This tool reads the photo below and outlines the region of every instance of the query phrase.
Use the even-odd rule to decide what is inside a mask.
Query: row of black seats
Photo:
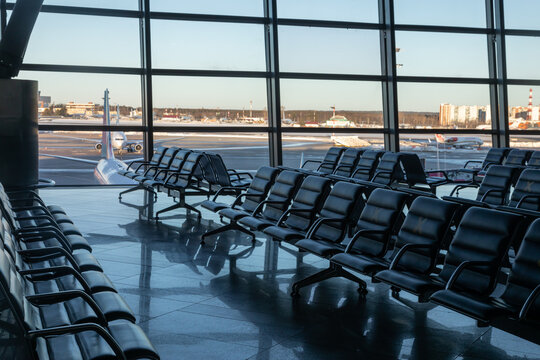
[[[354,274],[360,273],[390,284],[395,295],[402,289],[418,295],[421,301],[440,298],[439,290],[451,290],[454,298],[459,295],[462,302],[469,301],[480,307],[490,307],[489,313],[504,314],[503,319],[511,321],[537,321],[535,315],[539,305],[540,267],[527,272],[523,270],[539,261],[540,251],[532,252],[540,241],[539,233],[540,227],[539,213],[527,212],[521,215],[516,208],[512,212],[462,205],[454,201],[447,201],[415,192],[391,190],[374,183],[359,183],[306,174],[296,171],[262,167],[256,174],[251,187],[231,204],[221,203],[215,200],[203,202],[203,207],[216,212],[231,222],[223,227],[204,234],[203,238],[230,229],[236,229],[254,236],[249,230],[262,231],[276,241],[292,244],[301,250],[330,260],[330,267],[292,285],[292,295],[297,296],[300,288],[331,277],[340,276],[358,282],[361,293],[366,294],[366,283]],[[514,283],[520,283],[519,296],[494,300],[491,296],[502,268],[509,266],[508,253],[511,245],[516,253],[507,285],[508,291],[515,292]],[[476,312],[476,308],[462,311],[486,323],[498,320]],[[523,230],[532,222],[525,236]],[[499,306],[505,300],[509,306]],[[452,307],[459,311],[459,304]]]
[[[135,324],[135,316],[125,301],[119,294],[91,252],[92,248],[64,211],[58,206],[47,206],[35,191],[24,191],[6,192],[0,183],[0,302],[2,306],[0,317],[3,324],[12,324],[9,329],[12,345],[20,339],[21,346],[16,346],[11,358],[30,359],[160,359],[158,354],[141,328]]]
[[[119,198],[124,194],[141,189],[151,192],[157,197],[157,192],[162,192],[178,200],[175,204],[157,212],[155,218],[158,219],[160,214],[179,208],[184,208],[197,212],[200,216],[200,211],[193,206],[186,203],[186,196],[192,196],[197,195],[210,196],[218,192],[231,195],[237,195],[251,183],[252,175],[247,172],[240,172],[233,169],[227,169],[220,155],[215,153],[172,147],[159,147],[148,162],[142,161],[133,162],[125,169],[119,171],[120,174],[138,183],[136,186],[121,192]]]

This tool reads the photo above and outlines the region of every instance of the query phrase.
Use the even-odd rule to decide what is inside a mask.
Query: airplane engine
[[[134,150],[137,152],[138,152],[142,151],[143,147],[142,144],[137,144],[134,146]]]
[[[102,147],[102,144],[101,143],[97,143],[96,145],[95,143],[95,149],[99,151],[101,151]]]

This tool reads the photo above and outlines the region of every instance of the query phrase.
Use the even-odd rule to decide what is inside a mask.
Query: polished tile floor
[[[144,219],[148,214],[172,204],[163,194],[153,207],[141,208],[146,199],[142,192],[127,194],[123,200],[137,207],[119,203],[117,195],[121,188],[108,188],[59,188],[40,191],[47,202],[62,205],[93,246],[95,255],[137,316],[138,321],[164,359],[412,359],[540,359],[540,346],[492,328],[478,328],[473,320],[431,304],[418,304],[413,297],[404,296],[399,301],[389,296],[388,286],[369,283],[367,298],[360,299],[353,283],[340,279],[328,280],[316,286],[304,288],[299,299],[295,301],[288,294],[292,283],[327,266],[327,261],[311,255],[300,258],[292,247],[280,247],[259,233],[255,247],[244,235],[232,231],[210,239],[204,247],[199,245],[201,233],[218,225],[218,217],[203,211],[203,220],[198,223],[195,216],[186,218],[184,210],[174,211],[177,216],[158,223]]]

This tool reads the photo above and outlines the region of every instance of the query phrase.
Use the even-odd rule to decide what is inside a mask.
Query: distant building
[[[70,102],[65,105],[66,106],[66,110],[68,115],[81,115],[92,116],[97,110],[97,105],[92,102],[82,104],[71,102]]]
[[[354,125],[354,124],[345,117],[340,115],[336,115],[326,121],[326,126],[335,127],[350,127]]]
[[[42,113],[51,106],[52,102],[52,98],[49,96],[41,96],[41,92],[39,92],[38,95],[39,96],[38,101],[38,112],[41,113]]]
[[[451,126],[463,124],[469,122],[491,123],[491,114],[490,105],[485,106],[471,105],[463,105],[441,104],[439,114],[439,126]]]

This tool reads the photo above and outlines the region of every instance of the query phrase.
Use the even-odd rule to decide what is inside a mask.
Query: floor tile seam
[[[166,313],[154,316],[147,316],[149,317],[145,320],[137,323],[139,326],[143,324],[149,322],[147,321],[153,320],[165,315],[168,315],[181,309],[176,309],[166,312]],[[135,313],[135,318],[136,318],[142,314],[139,314]],[[185,306],[192,306],[189,304]]]
[[[481,341],[481,338],[491,330],[492,328],[490,325],[485,331],[478,335],[476,339],[459,354],[452,360],[456,360],[459,358],[464,356],[477,342]]]

